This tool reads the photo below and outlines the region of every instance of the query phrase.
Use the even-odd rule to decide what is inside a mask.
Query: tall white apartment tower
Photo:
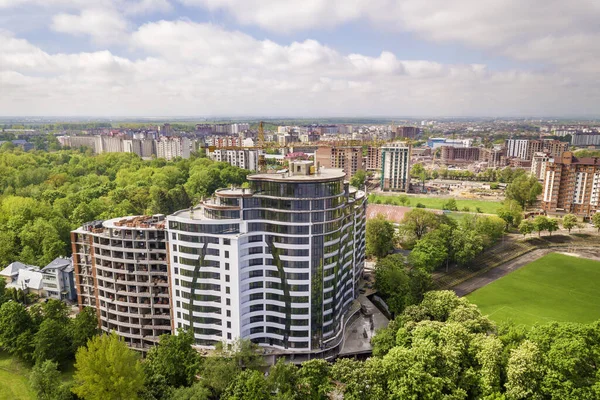
[[[357,285],[364,266],[365,250],[366,197],[364,192],[349,186],[341,169],[317,169],[311,161],[292,161],[288,172],[273,174],[256,174],[248,176],[249,188],[218,189],[214,197],[189,210],[183,210],[167,217],[175,326],[193,330],[197,346],[212,348],[219,342],[233,343],[239,337],[282,352],[306,356],[317,353],[326,356],[336,354],[341,346],[350,308],[358,295]]]
[[[411,145],[404,143],[392,143],[381,147],[381,163],[382,167],[381,174],[381,188],[384,190],[399,191],[408,191],[410,183],[410,167]]]
[[[507,151],[507,157],[511,158],[528,159],[528,154],[529,140],[525,139],[506,139],[505,144]]]

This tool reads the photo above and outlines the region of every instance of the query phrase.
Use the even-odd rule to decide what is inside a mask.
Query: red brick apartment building
[[[559,158],[555,158],[553,162],[548,162],[544,178],[542,207],[547,212],[552,214],[559,213],[572,213],[581,217],[588,218],[596,212],[600,211],[599,203],[600,199],[600,158],[596,157],[582,158],[575,157],[572,152],[567,151]]]

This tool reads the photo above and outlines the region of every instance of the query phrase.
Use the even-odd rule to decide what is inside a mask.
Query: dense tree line
[[[214,162],[205,158],[178,159],[171,162],[161,159],[146,161],[133,154],[111,153],[96,156],[78,151],[36,152],[23,152],[18,149],[0,149],[0,253],[0,267],[16,260],[26,263],[43,266],[57,257],[70,254],[69,231],[88,221],[131,215],[163,213],[168,214],[180,209],[189,207],[203,197],[211,196],[216,188],[242,184],[248,172],[225,163]]]
[[[520,176],[527,175],[526,171],[521,168],[506,167],[501,169],[489,168],[483,171],[477,173],[467,170],[450,170],[444,167],[439,169],[431,170],[426,170],[422,164],[418,163],[412,166],[411,171],[411,177],[421,179],[423,182],[430,179],[437,179],[462,180],[488,182],[510,183]]]
[[[280,361],[268,371],[254,345],[241,341],[229,349],[220,349],[214,354],[202,358],[193,348],[191,335],[181,330],[177,336],[162,335],[159,345],[151,350],[144,361],[113,334],[94,337],[77,352],[72,392],[87,400],[137,399],[208,400],[218,399],[237,400],[324,400],[337,397],[349,400],[374,399],[465,399],[509,400],[532,399],[596,399],[600,397],[600,322],[585,324],[555,322],[530,328],[508,324],[497,325],[481,314],[477,306],[449,291],[432,291],[424,294],[421,303],[408,306],[385,328],[378,331],[372,340],[373,354],[368,360],[339,359],[332,363],[316,358],[298,366]],[[39,398],[59,399],[64,390],[56,379],[42,379],[53,374],[54,366],[51,361],[40,364],[33,372],[41,376],[33,380]],[[49,393],[56,397],[43,397]]]
[[[501,238],[505,230],[510,226],[517,226],[521,221],[521,209],[519,205],[509,201],[502,207],[502,217],[471,214],[466,215],[458,222],[444,214],[438,214],[418,208],[412,210],[406,213],[396,233],[393,224],[380,215],[367,222],[366,242],[367,254],[378,258],[375,268],[375,287],[386,302],[391,313],[395,315],[401,313],[405,307],[421,302],[423,293],[431,288],[431,273],[451,263],[468,267],[477,256]],[[397,254],[388,255],[394,250],[394,243],[400,244],[404,249],[412,249],[407,257]]]

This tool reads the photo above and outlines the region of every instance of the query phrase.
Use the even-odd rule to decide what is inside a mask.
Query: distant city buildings
[[[381,175],[381,190],[398,191],[408,192],[410,184],[410,168],[411,146],[404,143],[393,143],[382,146],[381,151],[382,166]]]
[[[599,203],[600,199],[600,158],[595,157],[583,158],[576,158],[572,152],[564,152],[561,158],[547,162],[544,178],[542,208],[550,213],[572,213],[588,219],[593,213],[600,211]]]

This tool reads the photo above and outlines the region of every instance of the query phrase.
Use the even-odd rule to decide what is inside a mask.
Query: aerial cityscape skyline
[[[53,115],[58,116],[181,116],[186,115],[309,116],[428,115],[455,116],[597,116],[598,93],[595,64],[598,30],[594,22],[600,11],[591,1],[581,0],[576,3],[506,2],[492,6],[471,1],[429,2],[379,0],[351,2],[315,0],[303,3],[262,1],[154,0],[133,1],[103,0],[92,3],[81,1],[2,0],[0,4],[0,78],[3,94],[0,99],[1,116]]]

